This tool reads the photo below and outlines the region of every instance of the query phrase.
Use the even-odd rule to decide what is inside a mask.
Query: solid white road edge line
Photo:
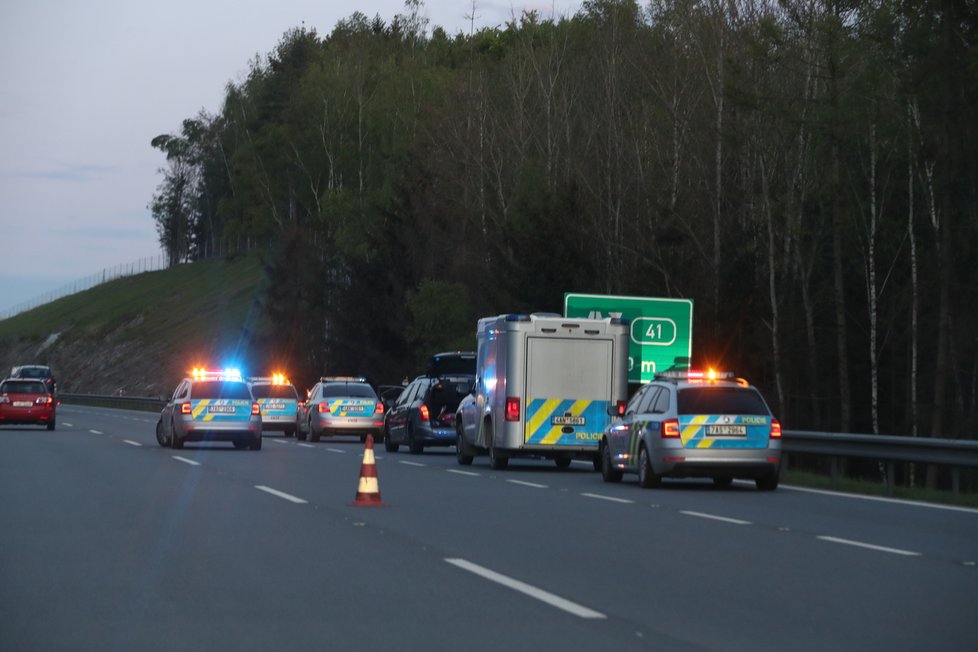
[[[751,521],[742,520],[733,518],[718,516],[700,512],[680,510],[679,513],[691,516],[740,525],[750,525]]]
[[[634,504],[635,501],[629,499],[625,499],[614,497],[597,494],[589,493],[581,493],[582,496],[596,499],[619,503],[624,504]]]
[[[460,558],[445,558],[446,562],[457,567],[541,601],[578,617],[592,619],[605,619],[606,615],[555,595],[546,591],[520,581],[498,573]]]
[[[978,514],[978,509],[966,507],[893,498],[878,496],[873,496],[818,489],[789,485],[781,484],[779,488],[794,491],[837,497],[871,501],[951,511]]]
[[[191,465],[199,467],[200,463],[190,459],[179,456],[172,456],[172,458],[178,461]]]
[[[818,539],[830,542],[838,543],[872,550],[906,556],[921,556],[921,553],[876,545],[829,536],[817,536]]]
[[[524,481],[509,479],[507,482],[518,485],[535,488],[547,488],[547,485],[540,484]]]
[[[297,504],[306,504],[307,501],[287,493],[262,485],[255,485],[255,488],[259,490],[270,494]]]
[[[141,443],[130,440],[123,440],[124,444],[125,443],[133,446],[140,447],[143,445]]]

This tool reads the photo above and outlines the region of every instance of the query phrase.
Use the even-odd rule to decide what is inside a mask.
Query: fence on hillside
[[[101,271],[66,284],[54,290],[41,294],[7,309],[0,311],[0,320],[9,318],[26,311],[67,296],[90,289],[96,286],[116,279],[146,272],[163,270],[169,267],[169,258],[164,252],[155,256],[141,258],[132,262],[102,269]],[[253,251],[257,245],[255,240],[248,238],[244,242],[230,243],[213,249],[207,248],[194,261],[216,258],[236,253],[245,253]]]

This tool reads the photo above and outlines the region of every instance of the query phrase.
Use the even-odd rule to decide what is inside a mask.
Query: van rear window
[[[294,387],[290,385],[256,384],[251,387],[252,393],[256,399],[263,398],[272,398],[297,400],[298,396]]]

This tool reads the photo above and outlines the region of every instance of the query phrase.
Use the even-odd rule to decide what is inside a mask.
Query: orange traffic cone
[[[373,447],[373,435],[367,435],[366,444],[361,467],[358,490],[352,506],[384,506],[379,490]]]

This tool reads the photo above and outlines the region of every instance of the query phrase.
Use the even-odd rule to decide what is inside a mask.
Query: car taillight
[[[520,401],[519,397],[506,397],[505,414],[505,420],[511,422],[520,420]]]
[[[321,413],[329,413],[330,409],[328,403],[319,403],[317,407],[318,412]]]
[[[782,431],[780,422],[776,419],[772,419],[771,421],[770,438],[776,438],[780,439],[782,436]]]
[[[428,422],[430,417],[428,409],[426,405],[422,404],[419,409],[419,413],[421,421]]]
[[[383,403],[378,401],[375,406],[375,415],[378,414],[383,414],[385,409]]]
[[[254,415],[259,415],[261,414],[259,402],[253,402],[252,405],[251,410],[251,414]]]
[[[42,397],[35,398],[35,404],[40,405],[50,405],[53,401],[50,396],[46,396]]]
[[[618,400],[615,405],[617,416],[621,417],[624,415],[627,405],[627,401],[623,400]]]
[[[186,415],[190,415],[192,411],[190,403],[182,403],[180,409],[181,414]]]
[[[663,421],[661,425],[661,438],[678,438],[680,434],[679,424],[677,419],[668,419],[670,420]]]

